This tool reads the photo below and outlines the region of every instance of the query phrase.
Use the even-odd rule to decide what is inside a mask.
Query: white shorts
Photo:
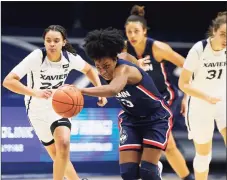
[[[188,100],[187,114],[185,119],[189,134],[189,139],[193,139],[196,143],[200,144],[204,144],[212,140],[215,125],[215,121],[219,131],[220,131],[225,128],[226,128],[226,102],[224,98],[223,101],[221,101],[214,105],[200,99],[192,97]]]
[[[28,114],[29,120],[34,129],[35,132],[40,140],[45,147],[54,143],[53,133],[56,127],[61,126],[66,126],[70,128],[71,130],[71,119],[63,118],[56,113],[55,112],[52,108],[40,109],[32,108],[34,109],[29,109]]]

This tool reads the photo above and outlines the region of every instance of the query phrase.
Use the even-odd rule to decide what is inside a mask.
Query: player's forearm
[[[90,81],[94,86],[101,86],[101,82],[98,76],[98,75],[92,67],[90,69],[86,74],[86,75]]]
[[[101,97],[112,97],[116,95],[116,93],[114,89],[109,86],[111,85],[101,85],[103,86],[96,87],[86,88],[80,89],[82,94],[90,96]]]
[[[183,100],[186,100],[187,98],[187,94],[185,93],[184,92]]]
[[[23,95],[34,96],[35,94],[34,90],[30,88],[29,88],[21,83],[19,80],[15,79],[5,79],[3,82],[3,86],[13,92],[19,94]]]
[[[174,56],[175,54],[175,61],[172,62],[178,67],[182,68],[184,64],[185,58],[179,54],[175,52]]]
[[[118,54],[118,58],[128,61],[138,66],[139,64],[138,65],[138,60],[133,56],[130,54],[126,52],[121,52],[123,53]]]
[[[184,85],[180,85],[179,88],[185,93],[185,97],[187,95],[199,98],[200,99],[207,101],[207,100],[209,97],[210,96],[201,91],[192,87],[190,84],[182,84]]]

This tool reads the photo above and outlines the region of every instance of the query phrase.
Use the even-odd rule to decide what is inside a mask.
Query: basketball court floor
[[[44,174],[40,175],[7,175],[3,175],[2,178],[4,180],[52,180],[51,175],[47,174]],[[81,177],[85,177],[89,179],[87,180],[121,180],[120,176],[106,176],[94,175],[84,174],[80,174]],[[226,180],[226,175],[224,174],[214,174],[216,175],[211,175],[209,178],[209,180]],[[163,174],[163,180],[181,180],[174,174]]]

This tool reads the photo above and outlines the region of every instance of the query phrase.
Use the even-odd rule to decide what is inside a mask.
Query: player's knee
[[[65,139],[63,139],[59,140],[56,144],[56,154],[57,156],[61,156],[63,158],[68,157],[69,153],[70,141]]]
[[[142,180],[161,180],[161,177],[160,172],[157,165],[150,163],[146,161],[142,161],[141,164],[140,171],[140,175]]]
[[[120,164],[120,170],[121,176],[123,180],[131,180],[138,179],[140,178],[139,173],[139,164],[137,163],[122,163],[124,164]]]
[[[208,155],[201,155],[197,153],[196,154],[193,161],[193,166],[196,172],[201,173],[207,171],[209,169],[209,165],[212,157],[211,151]]]

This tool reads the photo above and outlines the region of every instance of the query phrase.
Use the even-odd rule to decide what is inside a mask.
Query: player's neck
[[[59,62],[61,59],[61,54],[51,55],[52,54],[47,54],[48,59],[52,62]]]
[[[222,49],[224,48],[219,45],[218,44],[214,38],[210,38],[210,41],[209,39],[211,47],[213,51],[219,51],[224,50]]]
[[[144,53],[146,45],[146,42],[147,38],[145,38],[136,46],[135,47],[135,48],[137,55],[142,55]]]

